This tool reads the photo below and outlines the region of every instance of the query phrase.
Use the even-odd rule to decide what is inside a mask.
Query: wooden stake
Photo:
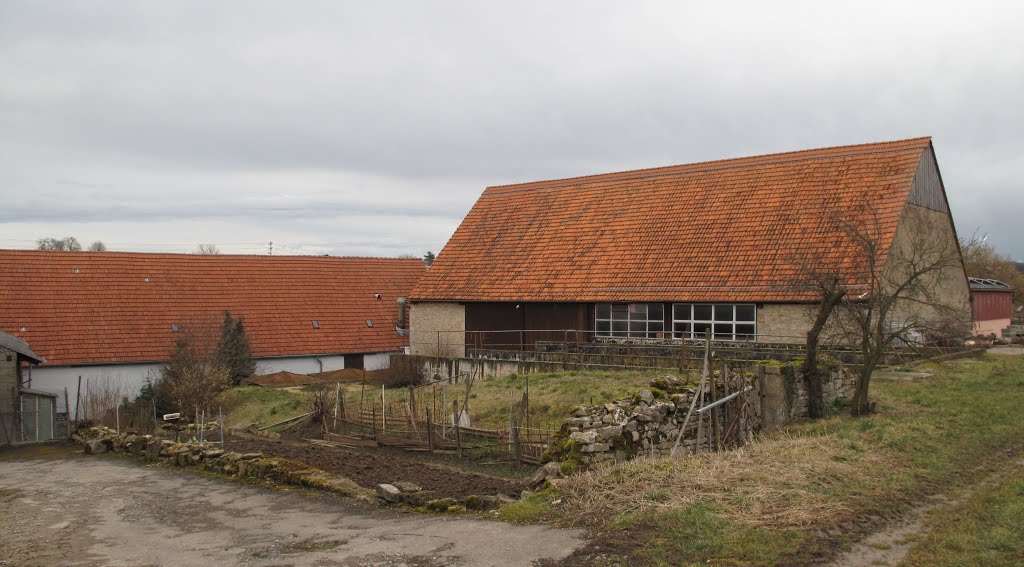
[[[426,408],[427,431],[428,451],[432,453],[434,450],[434,440],[432,412],[431,408]]]
[[[677,437],[670,453],[670,457],[674,456],[697,404],[699,399],[703,399],[703,392],[708,375],[710,360],[710,329],[705,334],[705,346],[704,365],[701,380],[692,400],[683,424],[680,428]],[[700,439],[698,434],[697,442],[699,446]]]
[[[362,422],[363,418],[364,405],[365,387],[366,384],[364,380],[361,384],[360,402],[359,413],[359,421]]]
[[[712,420],[712,427],[714,439],[714,446],[716,451],[721,451],[722,447],[721,433],[720,429],[721,425],[719,421],[719,409],[716,407],[711,409],[710,419]],[[712,403],[718,400],[717,394],[716,381],[713,373],[711,376],[710,391],[710,398]]]
[[[454,434],[456,443],[457,454],[460,459],[463,457],[463,452],[461,434],[459,419],[459,408],[458,399],[454,399],[453,404]]]
[[[522,457],[519,433],[519,428],[518,423],[513,422],[512,433],[511,431],[513,449],[517,468],[521,467],[522,463]]]
[[[66,425],[68,437],[70,438],[71,432],[71,417],[69,405],[69,398],[68,391],[67,387],[64,388],[65,398],[65,403]]]
[[[78,382],[76,398],[76,406],[75,419],[76,425],[79,420],[79,416],[81,395],[81,387],[82,377],[78,375]]]

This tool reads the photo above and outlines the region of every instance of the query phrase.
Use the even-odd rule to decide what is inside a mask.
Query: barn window
[[[648,303],[614,304],[605,303],[596,305],[595,310],[596,332],[597,336],[609,337],[656,338],[664,331],[664,306],[660,303]]]
[[[672,305],[673,317],[672,321],[673,338],[679,339],[702,338],[707,330],[711,330],[714,338],[718,340],[754,340],[756,333],[756,308],[754,304],[703,304],[677,303]]]

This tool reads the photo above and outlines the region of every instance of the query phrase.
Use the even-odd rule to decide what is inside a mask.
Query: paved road
[[[562,559],[584,544],[581,532],[540,526],[516,526],[488,520],[402,513],[362,506],[329,494],[310,491],[279,491],[141,463],[112,456],[71,456],[66,449],[50,455],[0,454],[0,565],[74,566],[97,565],[124,566],[203,565],[274,566],[406,566],[415,567],[529,565],[538,559]]]

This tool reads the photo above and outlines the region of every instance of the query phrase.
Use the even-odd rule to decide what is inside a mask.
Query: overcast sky
[[[266,253],[269,240],[277,253],[394,256],[440,250],[485,186],[808,148],[932,135],[957,228],[962,236],[981,230],[1002,253],[1024,259],[1024,3],[1018,2],[805,2],[314,2],[95,2],[0,1],[0,248],[32,248],[37,237],[74,235],[84,243],[102,239],[113,250],[191,252],[198,243],[215,243],[223,252]]]

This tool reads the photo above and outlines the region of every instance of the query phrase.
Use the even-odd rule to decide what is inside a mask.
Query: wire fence
[[[419,330],[412,335],[410,345],[411,353],[441,359],[463,358],[502,361],[551,363],[568,369],[626,369],[675,368],[681,371],[699,367],[704,342],[701,338],[673,337],[671,333],[657,333],[652,337],[601,337],[590,331],[573,330],[525,329],[519,330],[484,331]],[[756,340],[736,339],[737,335],[720,334],[711,336],[716,359],[736,364],[753,363],[766,360],[792,362],[806,356],[805,336],[758,334]],[[903,364],[920,358],[953,352],[957,347],[905,344],[890,346],[884,358],[887,364]],[[850,365],[860,365],[863,356],[857,349],[835,342],[824,341],[819,347],[819,354]]]

